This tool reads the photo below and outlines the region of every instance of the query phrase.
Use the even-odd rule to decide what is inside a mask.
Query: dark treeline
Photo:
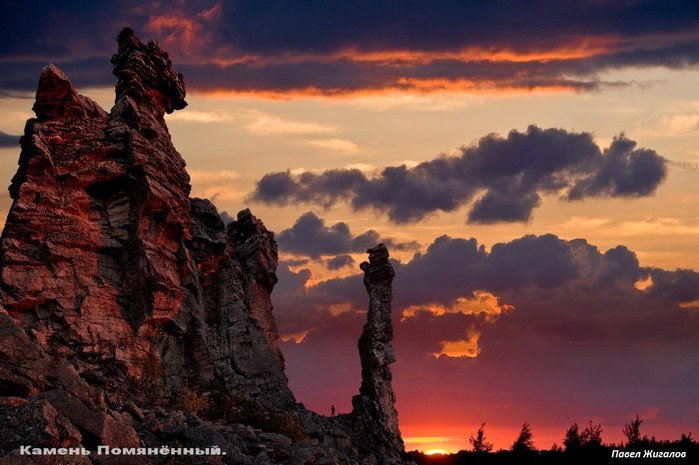
[[[549,450],[539,450],[534,447],[534,435],[529,424],[525,423],[509,450],[492,451],[492,444],[488,442],[485,433],[485,422],[469,440],[470,449],[447,455],[427,455],[417,450],[405,453],[406,460],[415,462],[419,465],[482,465],[510,464],[523,465],[564,465],[622,463],[626,464],[645,463],[695,463],[699,453],[699,442],[693,439],[691,433],[683,434],[676,440],[659,440],[642,434],[641,429],[642,419],[637,416],[622,429],[626,440],[621,444],[604,444],[602,438],[602,425],[590,423],[582,429],[575,422],[566,432],[561,446],[555,445]]]

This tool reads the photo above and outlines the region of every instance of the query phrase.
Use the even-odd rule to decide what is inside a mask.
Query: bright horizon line
[[[432,426],[428,429],[460,430],[468,432],[463,435],[424,435],[404,436],[403,440],[406,445],[406,451],[416,450],[425,453],[430,450],[441,449],[449,454],[472,450],[469,440],[472,434],[474,437],[479,426],[464,424],[463,428],[447,425],[441,427],[437,425]],[[554,426],[545,428],[529,423],[533,433],[533,442],[537,450],[551,450],[554,446],[563,447],[563,442],[567,430],[572,424],[561,428]],[[485,434],[485,441],[493,444],[493,452],[510,450],[519,433],[519,426],[513,429],[498,427],[489,428],[486,421]],[[606,427],[602,422],[592,421],[593,425],[598,423],[602,424],[602,432],[603,444],[611,446],[622,446],[625,442],[622,430],[625,425],[610,425]],[[690,435],[693,431],[687,431],[672,433],[668,428],[656,427],[641,428],[644,436],[662,441],[666,440],[670,441],[679,440],[682,434]],[[586,422],[575,422],[582,429],[586,427]],[[643,416],[639,415],[642,421]],[[673,425],[668,425],[671,429]]]

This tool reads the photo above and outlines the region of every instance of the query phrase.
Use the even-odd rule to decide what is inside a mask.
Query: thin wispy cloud
[[[323,151],[339,152],[345,154],[356,154],[361,152],[361,148],[356,144],[350,140],[346,139],[319,139],[317,140],[311,140],[303,141],[304,144]]]
[[[240,175],[237,171],[231,170],[209,170],[193,169],[189,171],[193,197],[199,197],[211,200],[215,204],[220,204],[226,202],[239,201],[244,197],[244,193],[238,186]]]
[[[682,135],[696,131],[699,127],[699,114],[694,113],[690,114],[677,114],[664,116],[661,120],[661,132]]]
[[[231,170],[208,170],[192,169],[188,171],[192,183],[199,183],[216,182],[227,181],[234,182],[241,177],[237,171]]]
[[[222,112],[205,112],[188,109],[186,112],[176,112],[167,116],[168,121],[179,121],[199,123],[225,123],[233,121],[237,118],[233,115]]]
[[[249,121],[245,125],[246,131],[253,134],[265,136],[296,136],[322,134],[334,133],[338,131],[337,127],[309,121],[301,121],[285,119],[254,110],[245,113],[246,117]]]
[[[570,234],[576,234],[580,231],[593,231],[607,237],[622,237],[643,236],[647,235],[660,236],[699,235],[699,218],[653,217],[637,220],[624,220],[608,217],[579,217],[575,216],[562,223],[558,227],[560,231]]]

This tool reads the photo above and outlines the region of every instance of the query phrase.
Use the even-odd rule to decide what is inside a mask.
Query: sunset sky
[[[0,177],[8,186],[18,164],[18,138],[31,111],[40,69],[51,61],[59,66],[82,93],[111,109],[114,82],[109,61],[119,29],[130,25],[141,39],[156,39],[186,78],[189,107],[166,117],[175,145],[188,164],[193,196],[207,197],[231,217],[247,206],[276,234],[280,251],[279,282],[272,296],[290,383],[299,401],[322,414],[348,411],[361,379],[356,345],[369,303],[358,270],[367,248],[383,240],[395,259],[394,308],[396,361],[393,371],[400,425],[408,449],[464,450],[480,425],[496,448],[509,448],[525,421],[531,424],[537,447],[560,444],[569,425],[601,422],[605,442],[620,442],[622,427],[639,413],[644,434],[671,439],[699,429],[699,278],[699,46],[699,5],[696,1],[592,0],[566,1],[190,1],[28,2],[3,7],[0,32]],[[0,216],[5,219],[10,202],[7,192],[0,194]]]

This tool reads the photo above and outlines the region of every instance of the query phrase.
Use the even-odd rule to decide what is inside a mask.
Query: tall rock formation
[[[17,451],[23,444],[39,447],[84,446],[93,450],[100,444],[121,447],[180,445],[203,447],[218,445],[227,453],[226,464],[275,463],[398,463],[402,449],[387,364],[394,360],[390,347],[390,269],[385,248],[372,250],[365,280],[371,297],[369,320],[360,344],[363,372],[362,392],[355,400],[355,412],[341,419],[329,419],[304,410],[288,388],[269,296],[276,281],[277,247],[273,234],[246,209],[226,228],[210,201],[192,198],[184,160],[173,146],[163,115],[186,107],[184,80],[156,42],[143,43],[127,28],[118,35],[118,52],[111,59],[117,80],[115,105],[108,114],[93,101],[77,93],[67,77],[53,64],[42,69],[32,118],[26,123],[18,169],[9,190],[13,203],[0,239],[0,464],[18,463]],[[161,463],[159,458],[143,458],[133,463]],[[89,458],[110,464],[110,458]]]
[[[395,362],[395,356],[391,342],[393,338],[393,330],[391,317],[392,283],[395,273],[390,263],[388,250],[382,243],[369,250],[369,262],[363,262],[360,267],[364,273],[364,283],[370,299],[367,321],[358,343],[362,370],[362,381],[359,394],[352,399],[355,428],[359,443],[368,451],[378,452],[387,462],[393,461],[398,462],[404,447],[398,426],[398,416],[395,406],[395,395],[393,391],[390,364]]]
[[[283,374],[269,294],[275,281],[277,249],[264,225],[247,212],[227,230],[209,201],[189,198],[190,186],[183,159],[172,145],[163,114],[186,107],[183,76],[175,71],[167,55],[154,43],[142,44],[128,28],[118,36],[118,53],[111,58],[117,80],[115,105],[109,115],[91,100],[77,93],[65,75],[52,64],[42,70],[34,108],[37,118],[28,121],[22,141],[21,163],[9,190],[14,201],[2,237],[0,303],[14,320],[32,332],[47,351],[79,359],[81,371],[114,367],[137,379],[162,374],[165,386],[178,391],[184,383],[201,384],[204,389],[262,397],[266,403],[284,408],[295,403]]]

